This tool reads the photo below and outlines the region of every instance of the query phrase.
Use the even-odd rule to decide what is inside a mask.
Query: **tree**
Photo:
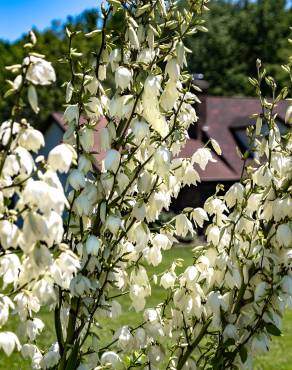
[[[233,185],[223,197],[216,194],[207,200],[204,208],[187,209],[166,223],[155,224],[163,208],[167,208],[182,186],[200,181],[195,165],[204,169],[213,158],[209,147],[199,148],[190,159],[179,159],[174,156],[186,142],[188,126],[198,119],[192,104],[198,99],[190,90],[192,77],[183,69],[186,63],[185,37],[205,30],[203,16],[208,2],[201,0],[191,0],[182,11],[173,2],[111,0],[107,8],[102,8],[103,20],[102,30],[89,30],[85,38],[101,36],[99,49],[94,51],[95,63],[75,47],[74,41],[82,36],[79,31],[67,29],[68,50],[63,59],[71,75],[65,85],[66,89],[64,118],[68,126],[63,143],[52,149],[47,158],[31,156],[45,144],[43,136],[23,116],[26,100],[36,114],[39,110],[37,87],[51,85],[57,78],[51,63],[35,52],[37,38],[32,31],[23,62],[7,67],[14,76],[6,96],[13,97],[14,105],[9,119],[0,125],[1,150],[0,159],[0,275],[4,285],[0,298],[0,347],[9,356],[13,350],[21,350],[22,355],[31,359],[33,368],[66,370],[150,368],[167,369],[222,369],[247,368],[255,351],[267,348],[270,336],[280,334],[281,316],[292,294],[291,259],[292,230],[291,181],[292,140],[290,130],[281,137],[274,112],[277,102],[287,97],[288,89],[278,90],[275,82],[257,60],[257,77],[249,79],[261,101],[261,112],[255,113],[256,125],[248,130],[251,149],[258,160],[248,166],[245,162],[249,155],[243,155],[243,176],[240,182]],[[179,261],[175,261],[160,277],[159,283],[166,292],[158,306],[145,309],[145,304],[158,277],[148,277],[147,265],[160,265],[165,250],[170,249],[177,237],[192,233],[207,220],[211,221],[206,231],[207,244],[194,249],[194,263],[179,274],[177,270]],[[113,322],[120,315],[122,308],[118,301],[120,295],[129,297],[129,306],[141,315],[137,326],[123,325],[109,338]],[[38,338],[45,325],[38,316],[41,307],[50,307],[57,341],[39,349]],[[100,129],[101,149],[105,151],[99,172],[95,155],[94,138],[96,129]],[[68,174],[69,191],[65,193],[57,176],[64,172]],[[11,309],[15,314],[12,319],[19,324],[19,337],[5,326],[12,320]],[[105,90],[104,84],[110,70],[115,80],[114,90]],[[121,27],[108,28],[108,20],[120,13]],[[268,100],[262,92],[263,83],[271,89],[272,100]],[[220,147],[213,138],[210,143],[220,156]],[[111,318],[106,327],[101,325],[104,316]],[[291,61],[283,68],[291,76]],[[263,122],[268,125],[269,133],[260,129]],[[291,121],[291,106],[287,112],[287,122]],[[106,125],[101,127],[100,117],[106,118]],[[102,345],[101,336],[105,336],[107,342]]]
[[[48,117],[53,111],[63,111],[63,92],[62,83],[70,78],[70,73],[65,66],[65,64],[59,62],[62,57],[67,51],[68,46],[66,42],[65,33],[66,26],[75,31],[80,30],[84,32],[90,32],[97,26],[100,17],[97,9],[94,9],[85,11],[80,15],[76,17],[69,17],[65,23],[61,23],[53,20],[51,28],[42,32],[34,31],[38,39],[37,51],[41,54],[47,55],[53,64],[56,71],[57,79],[53,89],[39,89],[39,96],[40,103],[44,108],[41,110],[38,123],[38,128],[42,128],[46,123]],[[4,66],[12,64],[14,60],[20,60],[24,58],[25,53],[22,47],[23,43],[28,42],[27,37],[23,37],[21,40],[12,44],[0,41],[1,58],[0,63],[0,67],[3,72],[0,77],[0,94],[3,96],[7,88],[6,80],[10,77],[6,70]],[[93,60],[93,52],[98,49],[100,40],[98,36],[93,39],[84,40],[84,38],[76,36],[75,40],[84,54],[89,60]],[[7,102],[0,101],[0,114],[4,120],[9,116],[9,112],[14,102],[5,100]],[[26,115],[31,114],[27,110]],[[32,118],[30,115],[26,118]]]
[[[210,10],[206,23],[209,32],[198,39],[192,36],[186,42],[193,52],[189,62],[189,67],[192,72],[204,74],[206,79],[210,82],[210,93],[217,95],[253,95],[254,92],[246,77],[256,73],[255,64],[256,57],[265,60],[268,72],[275,74],[280,85],[283,86],[288,83],[287,76],[280,67],[287,59],[290,51],[285,41],[289,36],[289,26],[291,22],[291,8],[285,0],[273,1],[233,1],[219,0],[211,3]]]

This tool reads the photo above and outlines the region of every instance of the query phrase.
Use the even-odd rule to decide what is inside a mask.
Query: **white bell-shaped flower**
[[[19,351],[20,351],[21,347],[21,345],[17,336],[12,332],[5,331],[7,332],[0,332],[0,348],[3,349],[3,350],[7,356],[10,356],[15,349]]]
[[[104,167],[106,171],[111,171],[115,173],[116,173],[119,167],[121,158],[120,154],[117,150],[113,149],[111,149],[106,152],[106,156],[104,160]]]
[[[51,150],[48,157],[48,163],[51,167],[53,170],[61,172],[68,172],[69,169],[73,160],[76,156],[76,155],[72,147],[66,144],[60,144]]]
[[[39,57],[37,57],[32,55],[30,56],[25,58],[23,62],[24,65],[28,65],[28,68],[26,74],[26,79],[36,85],[49,85],[54,82],[56,81],[56,75],[51,63]]]
[[[129,87],[130,84],[132,80],[132,73],[128,68],[121,66],[117,68],[115,72],[115,81],[117,89],[119,87],[123,90]]]
[[[97,255],[99,250],[101,246],[101,242],[96,236],[92,235],[90,235],[87,239],[85,244],[86,250],[89,255]]]

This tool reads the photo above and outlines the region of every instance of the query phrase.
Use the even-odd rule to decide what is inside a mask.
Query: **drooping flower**
[[[76,156],[76,155],[72,147],[66,144],[60,144],[51,150],[48,157],[48,163],[52,168],[53,170],[61,172],[68,172],[69,169],[73,160]]]
[[[160,284],[164,289],[173,288],[176,280],[176,275],[172,272],[168,272],[164,274],[163,274],[160,281]]]
[[[232,185],[226,193],[225,196],[225,201],[228,207],[233,207],[236,203],[240,204],[242,202],[244,195],[244,190],[245,192],[244,186],[240,183],[236,183]]]
[[[212,162],[216,162],[215,158],[214,160],[213,158],[210,149],[206,148],[200,148],[193,154],[192,159],[192,163],[195,163],[199,164],[200,168],[204,171],[209,161]]]
[[[170,59],[169,59],[166,65],[165,71],[166,75],[168,75],[170,79],[176,81],[179,79],[180,73],[180,67],[178,63],[176,58],[172,58]]]
[[[19,145],[20,145],[30,151],[37,152],[40,148],[41,147],[45,145],[44,138],[41,132],[30,127],[23,130],[25,131],[20,132],[19,139],[18,138]]]
[[[7,332],[0,332],[0,348],[3,349],[3,350],[7,356],[10,356],[14,350],[15,348],[19,351],[21,349],[21,345],[16,335],[12,332],[5,331]]]
[[[116,173],[119,167],[121,158],[120,154],[117,150],[113,149],[111,149],[106,152],[106,156],[104,162],[104,167],[106,171],[111,171],[115,173]]]
[[[193,227],[191,222],[189,220],[185,214],[182,214],[175,216],[175,226],[177,235],[184,237],[190,232],[192,235],[194,232]]]
[[[204,209],[203,209],[199,207],[192,210],[194,211],[191,212],[191,216],[194,222],[200,226],[198,227],[203,227],[203,225],[204,221],[208,221],[208,216]]]
[[[77,169],[75,169],[71,171],[68,177],[68,182],[73,189],[77,191],[86,186],[85,176],[84,176],[82,172],[81,172]]]
[[[49,85],[54,82],[56,81],[56,75],[51,63],[39,57],[33,56],[29,56],[31,57],[26,57],[23,62],[24,65],[28,65],[28,68],[26,74],[26,79],[36,85]]]
[[[101,243],[99,239],[95,236],[94,235],[90,235],[87,239],[85,244],[87,253],[93,255],[97,255],[99,250],[101,246]]]
[[[288,224],[282,224],[278,226],[276,234],[277,241],[278,241],[280,245],[282,245],[286,247],[291,247],[292,245],[292,230],[290,225]]]
[[[118,368],[122,366],[122,361],[118,354],[112,351],[107,351],[109,352],[104,352],[101,357],[101,364],[104,365],[108,364],[114,369],[120,369]]]
[[[132,79],[132,75],[131,71],[128,68],[121,66],[117,68],[115,72],[115,81],[117,89],[119,87],[123,90],[129,87],[130,84]]]
[[[115,235],[117,234],[119,230],[122,225],[122,221],[119,217],[111,215],[107,217],[106,221],[105,226],[109,231]]]

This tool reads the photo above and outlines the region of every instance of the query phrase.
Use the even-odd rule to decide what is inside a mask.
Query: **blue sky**
[[[0,38],[11,41],[18,39],[22,34],[27,32],[35,25],[40,31],[49,26],[53,19],[58,19],[65,20],[68,15],[76,15],[88,8],[92,8],[97,6],[99,2],[98,0],[0,0]]]

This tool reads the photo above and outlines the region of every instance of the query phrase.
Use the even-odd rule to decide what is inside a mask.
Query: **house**
[[[221,147],[223,153],[220,157],[213,151],[213,156],[217,162],[210,162],[204,171],[198,170],[202,181],[196,186],[187,186],[182,189],[177,199],[173,200],[171,208],[175,213],[186,207],[192,206],[193,207],[202,206],[207,198],[215,193],[216,187],[218,183],[223,184],[227,190],[232,184],[240,179],[243,164],[237,153],[236,146],[243,152],[248,149],[248,145],[246,133],[246,128],[255,122],[249,118],[252,114],[260,112],[261,108],[258,98],[250,97],[230,97],[210,96],[206,94],[207,85],[205,81],[196,81],[203,91],[199,97],[201,103],[196,108],[200,120],[189,128],[189,138],[184,147],[178,156],[182,158],[191,157],[194,152],[205,145],[210,138],[217,140]],[[62,142],[63,135],[66,129],[62,114],[60,113],[53,113],[48,121],[44,132],[46,147],[42,150],[40,154],[47,155],[50,150],[56,145]],[[278,113],[277,122],[281,132],[285,131],[286,127],[284,117],[289,103],[285,101],[281,101],[275,111]],[[99,130],[106,125],[105,120],[101,120],[97,127],[95,134],[95,143],[94,150],[97,160],[101,160],[105,154],[100,151],[100,143]],[[64,185],[66,178],[66,174],[60,178]],[[263,124],[263,131],[268,129]]]
[[[255,120],[250,118],[251,115],[261,112],[261,106],[258,98],[254,97],[232,97],[210,96],[205,93],[208,86],[205,81],[196,81],[195,83],[203,90],[199,97],[201,103],[196,108],[200,120],[189,128],[189,137],[183,149],[177,157],[185,158],[189,157],[199,148],[203,148],[210,138],[214,138],[219,144],[222,150],[222,154],[219,158],[213,150],[212,156],[216,159],[216,163],[210,162],[204,171],[198,170],[202,181],[196,186],[187,186],[182,189],[177,199],[172,202],[172,210],[177,212],[186,207],[190,207],[202,206],[207,198],[214,194],[219,183],[224,185],[226,190],[235,182],[241,178],[243,163],[238,154],[236,148],[237,146],[243,154],[249,147],[246,133],[246,129],[250,124],[255,124]],[[275,111],[277,112],[277,123],[279,128],[282,133],[286,131],[285,116],[288,105],[288,101],[280,101]],[[267,125],[263,122],[262,132],[268,131]]]

